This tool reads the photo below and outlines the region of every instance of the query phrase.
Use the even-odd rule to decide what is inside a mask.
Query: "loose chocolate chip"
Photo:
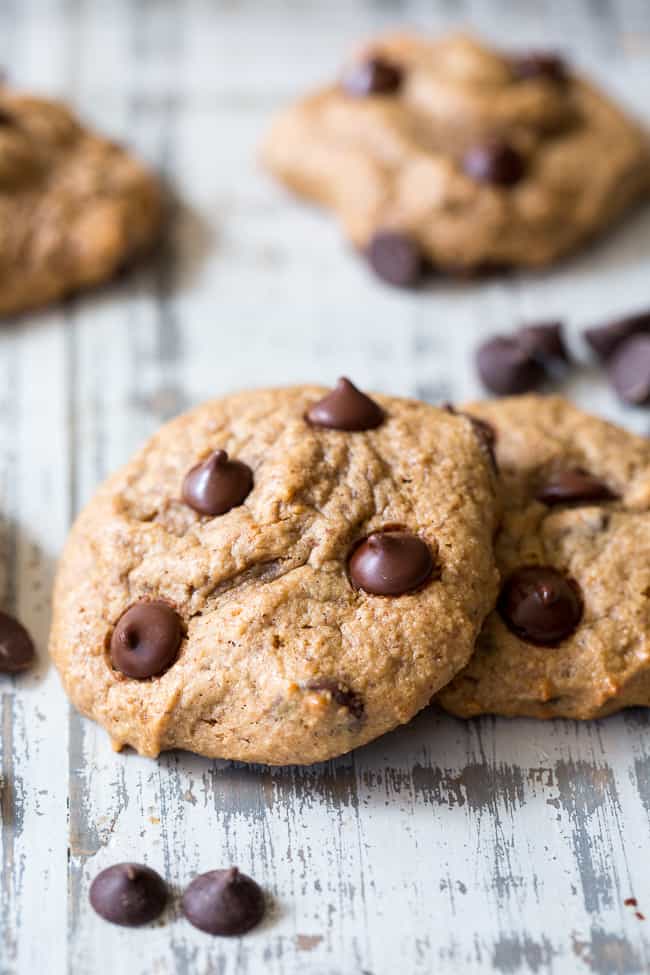
[[[618,499],[619,495],[612,491],[608,485],[582,468],[577,467],[552,472],[537,492],[536,498],[545,505],[550,506],[566,504],[578,504],[612,500]]]
[[[561,83],[568,81],[567,66],[563,59],[553,52],[537,51],[531,51],[523,55],[513,58],[511,62],[514,76],[518,80],[524,80],[542,78]]]
[[[201,514],[213,516],[221,515],[242,504],[253,487],[253,475],[251,469],[241,461],[229,459],[228,454],[223,450],[216,450],[204,461],[193,467],[186,475],[183,483],[182,496],[185,503]]]
[[[264,895],[258,884],[252,879],[234,867],[226,870],[214,870],[198,876],[189,884],[182,897],[182,911],[191,924],[203,931],[215,935],[241,935],[260,923],[264,913]]]
[[[421,281],[424,270],[424,260],[418,242],[404,233],[389,231],[379,231],[372,238],[367,249],[367,258],[375,273],[383,280],[397,287],[410,288],[414,287]]]
[[[403,531],[384,531],[372,533],[354,549],[350,558],[348,568],[350,580],[353,586],[370,594],[387,596],[391,595],[396,596],[416,590],[429,580],[434,570],[434,560],[431,550],[425,541],[417,536]]]
[[[650,310],[619,318],[602,326],[592,327],[584,331],[583,335],[588,344],[600,359],[604,361],[610,357],[620,344],[633,336],[641,334],[650,334]]]
[[[333,390],[322,399],[309,408],[306,414],[306,419],[311,425],[350,432],[369,430],[378,427],[385,418],[384,412],[378,404],[359,390],[346,377],[341,377]]]
[[[486,388],[497,395],[519,394],[538,388],[545,379],[544,367],[522,347],[516,336],[494,336],[480,345],[476,355],[476,365],[481,380]]]
[[[307,690],[315,692],[327,692],[338,707],[347,709],[354,718],[359,720],[364,716],[365,708],[363,698],[345,684],[332,678],[318,678],[307,682],[305,686]]]
[[[111,660],[114,667],[129,677],[143,679],[158,675],[175,661],[182,638],[182,627],[180,618],[173,608],[165,602],[142,600],[128,608],[118,621],[113,632],[110,646]]]
[[[503,142],[493,142],[475,146],[468,151],[463,158],[463,168],[466,174],[476,181],[505,186],[511,186],[519,182],[525,174],[525,162],[521,154],[511,146]]]
[[[90,888],[89,897],[93,909],[104,919],[118,925],[127,926],[139,926],[150,922],[158,917],[164,909],[168,896],[166,884],[156,872],[147,866],[135,863],[120,863],[105,869],[96,876]]]
[[[567,638],[577,627],[582,617],[583,605],[577,583],[552,567],[540,566],[526,566],[515,571],[505,582],[498,601],[498,611],[509,629],[522,640],[541,646],[552,646]]]
[[[556,321],[530,323],[521,327],[516,331],[516,337],[522,349],[543,364],[569,363],[569,356],[563,335],[563,327],[561,322]]]
[[[384,58],[378,57],[372,57],[356,63],[345,72],[342,81],[342,85],[346,94],[355,97],[364,97],[376,94],[391,94],[399,91],[403,78],[403,73],[400,67]]]
[[[627,339],[613,354],[608,365],[609,378],[616,392],[624,402],[635,405],[642,405],[650,403],[650,335],[640,335]]]
[[[28,669],[33,663],[35,659],[35,651],[31,637],[23,625],[9,614],[0,611],[0,672],[13,674]]]

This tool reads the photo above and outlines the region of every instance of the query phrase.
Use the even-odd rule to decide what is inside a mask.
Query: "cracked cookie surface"
[[[0,87],[0,314],[7,315],[46,304],[106,280],[149,248],[159,234],[163,212],[162,189],[155,175],[118,145],[86,129],[63,103],[14,92],[4,85]]]
[[[305,416],[326,391],[316,386],[246,392],[209,402],[165,425],[123,469],[102,486],[75,524],[62,557],[55,586],[51,652],[71,699],[82,712],[104,725],[117,747],[129,744],[148,756],[176,746],[210,756],[276,764],[309,763],[341,754],[410,719],[468,660],[480,627],[497,594],[491,541],[497,519],[494,480],[488,455],[469,420],[412,400],[373,395],[383,412],[381,425],[362,431],[332,430],[310,423]],[[143,600],[166,602],[180,615],[183,637],[177,658],[163,673],[146,680],[129,679],[111,664],[110,647],[116,625],[127,609]],[[436,564],[426,583],[402,595],[373,595],[350,583],[347,564],[354,547],[374,532],[399,529],[426,543]],[[216,518],[200,514],[182,500],[186,473],[217,449],[251,469],[253,484],[244,501]],[[403,571],[410,548],[389,555]],[[384,565],[380,546],[369,574]]]
[[[495,449],[503,483],[504,515],[496,546],[497,565],[504,581],[499,608],[488,616],[469,665],[437,697],[448,711],[465,718],[484,713],[540,717],[594,718],[631,706],[650,706],[650,442],[579,410],[561,397],[524,396],[468,405],[467,411],[492,425],[495,432]],[[529,572],[550,571],[574,588],[578,599],[571,604],[557,602],[553,623],[567,624],[563,612],[572,615],[563,637],[538,646],[539,626],[548,625],[547,609],[522,610],[521,571]],[[519,587],[514,600],[507,583],[515,577]],[[554,596],[542,577],[542,596]],[[521,638],[521,620],[531,639]],[[520,613],[513,623],[512,608]]]
[[[262,159],[269,170],[292,190],[334,211],[353,245],[365,252],[377,272],[397,284],[412,284],[417,278],[417,254],[441,270],[481,269],[492,266],[540,266],[556,260],[601,230],[650,190],[650,150],[647,134],[604,95],[553,57],[532,54],[516,56],[498,52],[463,34],[431,42],[404,33],[381,37],[361,52],[339,82],[304,98],[276,117],[262,148]]]

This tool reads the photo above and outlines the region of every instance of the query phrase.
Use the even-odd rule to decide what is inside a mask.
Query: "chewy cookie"
[[[562,398],[530,396],[469,405],[468,411],[493,427],[497,460],[503,481],[504,515],[496,546],[497,565],[503,578],[497,609],[487,618],[469,666],[437,698],[449,712],[465,717],[486,713],[539,717],[595,718],[631,706],[650,704],[650,442],[579,410]]]
[[[490,456],[475,424],[464,417],[411,400],[365,395],[344,379],[331,392],[312,386],[247,392],[208,403],[166,425],[127,466],[104,485],[79,518],[66,545],[55,586],[51,652],[76,707],[105,726],[118,749],[127,744],[152,757],[164,749],[183,748],[209,756],[277,764],[310,763],[343,753],[410,719],[469,660],[479,628],[497,595],[492,548],[496,503]]]
[[[151,246],[160,229],[163,211],[161,187],[153,174],[118,145],[85,129],[68,109],[59,102],[18,94],[0,85],[0,314],[10,314],[49,303],[73,292],[103,282]]]
[[[454,272],[515,265],[538,266],[552,262],[598,232],[650,190],[650,150],[647,135],[601,93],[575,74],[556,56],[541,53],[503,54],[461,34],[430,43],[416,36],[397,34],[378,39],[358,55],[338,82],[294,104],[274,121],[263,147],[263,160],[271,172],[294,191],[335,211],[348,237],[366,256],[376,272],[391,283],[404,286],[416,283],[425,265]]]

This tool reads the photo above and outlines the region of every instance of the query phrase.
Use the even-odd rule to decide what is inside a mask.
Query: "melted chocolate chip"
[[[182,911],[191,924],[203,931],[215,935],[240,935],[248,931],[260,922],[264,913],[264,895],[258,884],[252,879],[234,867],[226,870],[214,870],[198,876],[187,887],[182,898]]]
[[[586,341],[599,358],[605,362],[612,354],[626,339],[639,334],[650,334],[650,310],[648,310],[614,320],[604,325],[594,327],[584,330],[583,335]]]
[[[346,94],[355,97],[365,97],[371,95],[379,95],[392,94],[398,91],[403,79],[403,73],[400,67],[384,58],[376,56],[353,64],[344,74],[342,81],[342,86]]]
[[[521,327],[516,331],[516,338],[520,346],[525,352],[545,365],[556,363],[569,363],[569,357],[563,334],[562,322],[556,321],[530,323]]]
[[[541,78],[553,81],[557,83],[565,83],[568,79],[568,75],[566,63],[560,56],[552,52],[540,51],[530,51],[520,56],[513,58],[511,62],[514,76],[517,80],[525,80]]]
[[[497,395],[519,394],[538,388],[545,379],[545,372],[542,365],[522,347],[516,336],[494,336],[480,345],[476,355],[476,365],[481,380],[486,388]]]
[[[165,602],[142,600],[126,610],[117,623],[111,638],[110,653],[113,666],[127,676],[138,679],[145,679],[159,674],[173,663],[177,657],[183,635],[181,620],[173,608]]]
[[[608,485],[601,480],[582,468],[577,467],[552,472],[545,481],[538,491],[536,497],[539,501],[548,506],[567,504],[588,504],[599,501],[616,500],[619,496],[610,489]]]
[[[118,925],[127,926],[139,926],[150,922],[161,914],[166,904],[168,895],[165,883],[161,877],[149,867],[135,863],[120,863],[103,870],[94,880],[90,888],[89,897],[93,909],[104,919]]]
[[[640,335],[628,339],[618,347],[611,357],[608,367],[610,382],[620,398],[625,402],[634,405],[642,405],[650,403],[650,335]]]
[[[306,420],[312,425],[326,428],[351,432],[363,431],[376,428],[383,422],[385,415],[381,407],[374,401],[355,387],[347,378],[343,377],[338,380],[335,388],[322,399],[310,407],[306,414]]]
[[[351,689],[345,684],[332,678],[319,678],[308,681],[305,686],[307,690],[315,692],[327,692],[338,707],[347,709],[353,717],[358,720],[363,718],[365,710],[364,702],[362,696]]]
[[[418,242],[404,233],[393,231],[378,231],[371,240],[366,251],[368,261],[375,272],[381,279],[397,287],[410,288],[415,287],[422,279],[425,263]]]
[[[559,643],[575,631],[582,617],[583,607],[581,595],[577,583],[552,567],[538,566],[526,566],[517,570],[506,580],[500,595],[497,608],[508,628],[523,641],[542,646],[552,646]]]
[[[463,168],[466,174],[476,181],[504,186],[512,186],[519,182],[525,174],[525,161],[519,152],[507,143],[497,141],[475,146],[468,151],[463,158]]]
[[[28,669],[33,663],[35,659],[35,651],[31,637],[23,625],[9,614],[0,611],[0,672],[13,674]]]
[[[187,474],[183,482],[182,496],[185,503],[201,514],[213,516],[221,515],[242,504],[253,487],[253,475],[251,469],[241,461],[229,459],[228,454],[222,450],[216,450],[204,461],[193,467]]]
[[[434,558],[428,544],[418,536],[402,531],[373,532],[353,550],[348,567],[350,580],[353,586],[370,594],[386,596],[396,596],[411,592],[421,587],[431,578],[435,567]]]

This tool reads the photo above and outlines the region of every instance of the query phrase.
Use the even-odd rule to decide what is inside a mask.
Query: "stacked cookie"
[[[464,412],[403,399],[366,395],[343,378],[331,392],[313,387],[252,391],[209,402],[165,426],[133,460],[105,484],[79,518],[68,541],[56,582],[51,652],[74,704],[106,727],[117,749],[129,744],[147,756],[179,747],[210,756],[276,764],[310,763],[344,753],[411,719],[434,695],[452,713],[589,717],[650,700],[650,443],[582,413],[560,398],[523,397],[472,405]]]

